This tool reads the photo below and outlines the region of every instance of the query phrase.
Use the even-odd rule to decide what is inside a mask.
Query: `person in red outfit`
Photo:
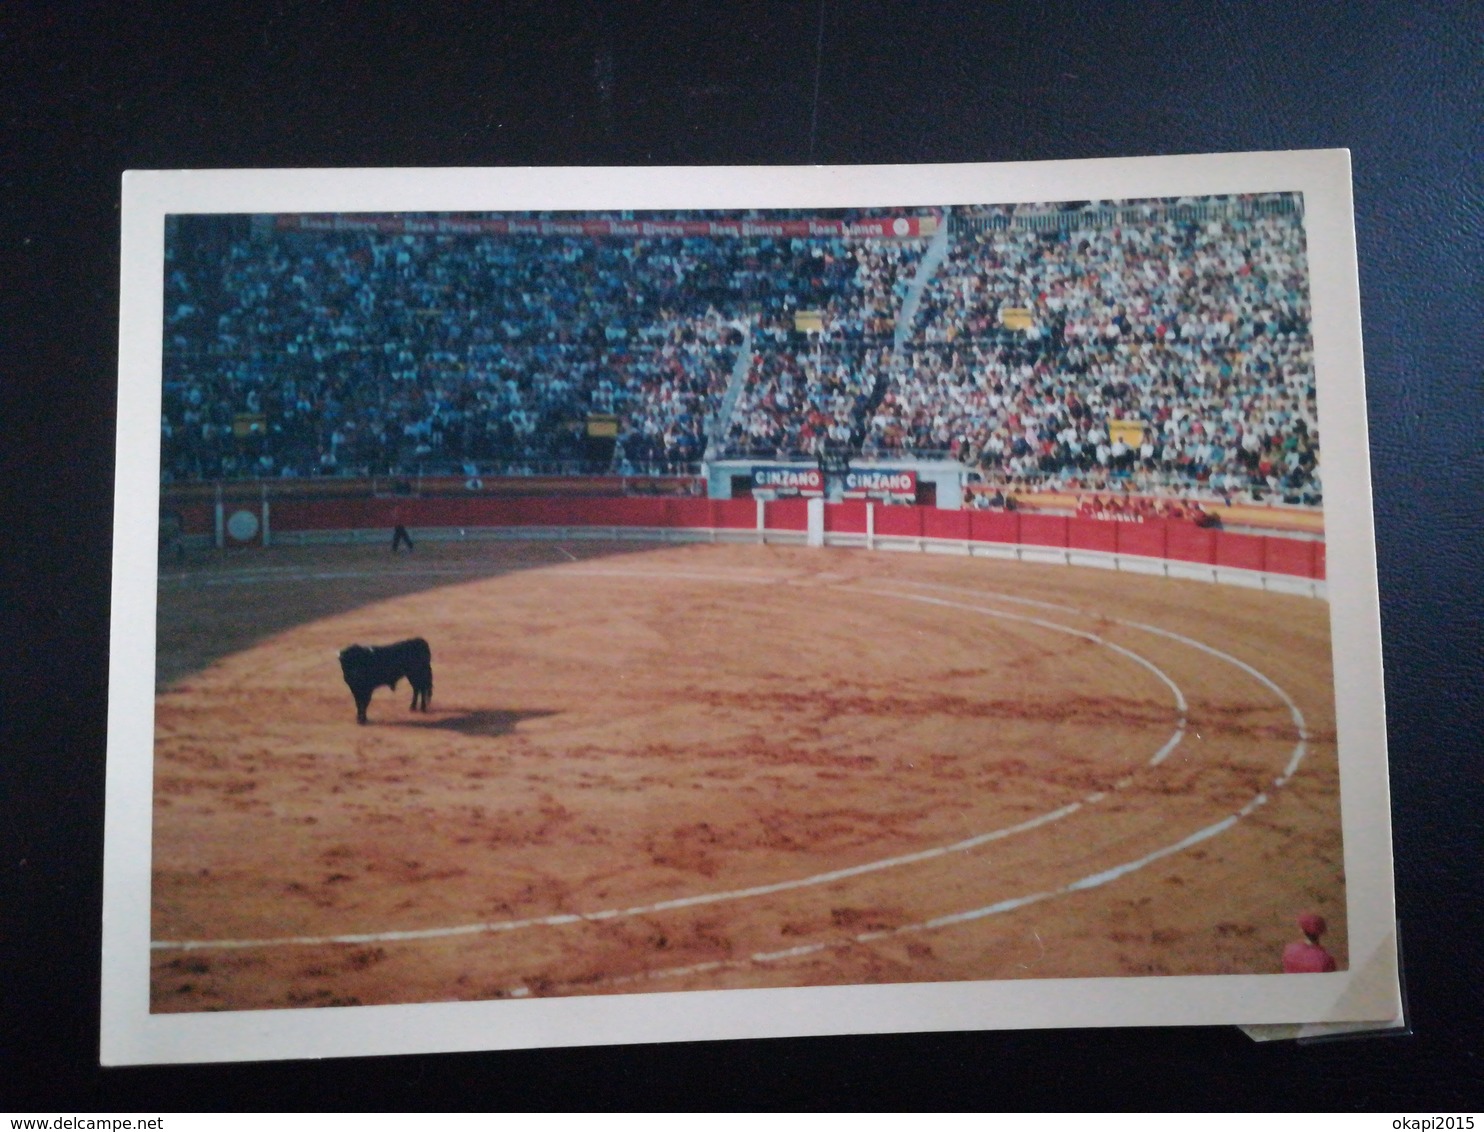
[[[1304,933],[1305,939],[1287,944],[1283,953],[1283,969],[1285,973],[1326,973],[1336,971],[1336,961],[1318,941],[1325,932],[1328,927],[1323,917],[1313,913],[1308,913],[1298,917],[1298,925]]]

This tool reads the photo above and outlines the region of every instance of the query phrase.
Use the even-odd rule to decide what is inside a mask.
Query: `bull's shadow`
[[[558,713],[545,710],[529,711],[475,710],[434,719],[392,720],[386,721],[394,726],[430,729],[448,730],[462,735],[494,737],[509,734],[520,723],[526,720],[547,717]]]

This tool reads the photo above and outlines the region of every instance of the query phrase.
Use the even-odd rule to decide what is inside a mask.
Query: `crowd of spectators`
[[[197,221],[185,237],[167,241],[163,469],[168,478],[282,476],[410,469],[415,466],[525,468],[558,464],[577,470],[679,470],[702,459],[711,438],[727,433],[718,417],[748,326],[759,354],[753,373],[799,368],[806,384],[833,391],[838,382],[797,361],[810,338],[795,322],[798,311],[821,312],[831,340],[855,346],[890,333],[900,298],[896,269],[904,258],[890,241],[869,242],[842,236],[618,237],[425,235],[366,231],[246,231]],[[587,423],[592,416],[616,416],[616,444],[590,444]],[[768,412],[777,399],[755,388],[742,398],[753,415]]]
[[[1223,492],[1250,490],[1303,500],[1319,498],[1318,445],[1306,261],[1301,222],[1294,213],[1249,206],[1204,209],[1202,217],[1155,205],[1117,209],[1119,222],[1078,224],[1076,216],[1056,216],[1057,226],[996,225],[962,233],[925,291],[910,343],[870,421],[866,449],[880,456],[946,454],[977,466],[991,479],[1031,478],[1053,486],[1100,486],[1120,481],[1151,487],[1196,483]]]
[[[947,255],[923,288],[911,326],[898,326],[928,241],[850,236],[484,236],[266,229],[237,218],[190,218],[166,243],[162,474],[175,480],[431,470],[689,471],[705,457],[952,457],[980,470],[987,482],[1093,489],[1251,491],[1309,502],[1320,496],[1308,277],[1301,219],[1288,197],[957,209]]]
[[[875,376],[889,360],[889,348],[821,344],[758,350],[730,421],[725,454],[734,457],[773,458],[816,457],[826,452],[847,452],[858,439],[858,424],[874,388]]]
[[[822,251],[831,275],[838,280],[840,288],[806,309],[807,328],[800,330],[799,309],[782,309],[763,319],[754,336],[752,362],[726,429],[723,456],[786,459],[859,450],[866,418],[880,382],[889,370],[898,317],[924,251],[920,240],[853,240],[848,247],[838,240]]]

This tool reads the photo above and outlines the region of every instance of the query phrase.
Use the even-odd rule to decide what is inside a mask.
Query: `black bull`
[[[366,712],[374,690],[385,685],[394,691],[399,680],[406,678],[412,686],[413,694],[410,710],[427,712],[433,686],[430,647],[423,638],[414,638],[385,646],[353,645],[340,651],[339,658],[344,678],[355,699],[358,723],[365,724],[367,720]]]

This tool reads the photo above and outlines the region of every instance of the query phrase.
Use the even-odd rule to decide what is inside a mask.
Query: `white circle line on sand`
[[[805,944],[774,952],[757,952],[738,959],[718,960],[685,966],[646,971],[585,982],[581,986],[610,986],[677,978],[752,965],[784,961],[904,935],[919,933],[952,926],[1004,913],[1057,897],[1098,887],[1223,833],[1267,801],[1267,794],[1259,793],[1240,810],[1171,844],[1135,860],[1049,890],[1011,898],[985,906],[893,928],[875,930],[848,937]],[[528,997],[532,993],[527,987],[519,986],[506,991],[507,997]]]
[[[682,897],[637,906],[433,928],[325,935],[218,940],[159,940],[150,942],[153,951],[231,950],[272,947],[399,942],[513,931],[532,927],[606,921],[737,900],[828,884],[865,874],[896,868],[963,852],[1060,820],[1106,797],[1106,791],[1095,791],[1077,800],[1024,821],[944,845],[804,877],[744,888]],[[1187,702],[1179,686],[1161,669],[1135,652],[1080,629],[1041,619],[918,595],[855,588],[852,592],[943,605],[1002,619],[1024,623],[1098,643],[1148,669],[1171,690],[1178,714],[1175,730],[1147,762],[1148,767],[1160,765],[1179,745],[1187,731]],[[1112,789],[1121,789],[1132,781],[1124,777]]]
[[[744,957],[641,972],[567,985],[584,987],[611,986],[651,982],[806,957],[832,950],[840,950],[898,936],[925,932],[994,916],[1065,895],[1100,887],[1227,831],[1270,800],[1266,791],[1260,791],[1237,811],[1170,844],[1135,859],[1070,882],[1062,886],[887,929],[878,929],[846,937],[819,941],[772,952],[757,952]],[[1267,676],[1241,660],[1192,638],[1144,623],[1110,618],[1110,622],[1171,639],[1230,663],[1275,693],[1288,709],[1299,738],[1282,775],[1274,780],[1274,787],[1281,787],[1291,779],[1305,755],[1309,738],[1304,715],[1290,695]],[[981,593],[977,596],[1095,616],[1069,607],[1006,595]],[[914,599],[979,612],[992,612],[962,603],[922,597]],[[506,992],[508,997],[529,997],[530,988],[518,986]]]
[[[1108,618],[1109,622],[1169,639],[1206,653],[1239,669],[1266,687],[1280,699],[1288,710],[1300,740],[1289,763],[1280,777],[1274,780],[1276,786],[1284,785],[1297,768],[1310,737],[1304,716],[1291,697],[1276,683],[1256,668],[1231,655],[1190,637],[1138,621]],[[930,583],[910,582],[912,585],[958,593],[962,593],[1009,603],[1080,613],[1084,616],[1096,618],[1100,615],[1048,602],[995,592],[986,592]]]

